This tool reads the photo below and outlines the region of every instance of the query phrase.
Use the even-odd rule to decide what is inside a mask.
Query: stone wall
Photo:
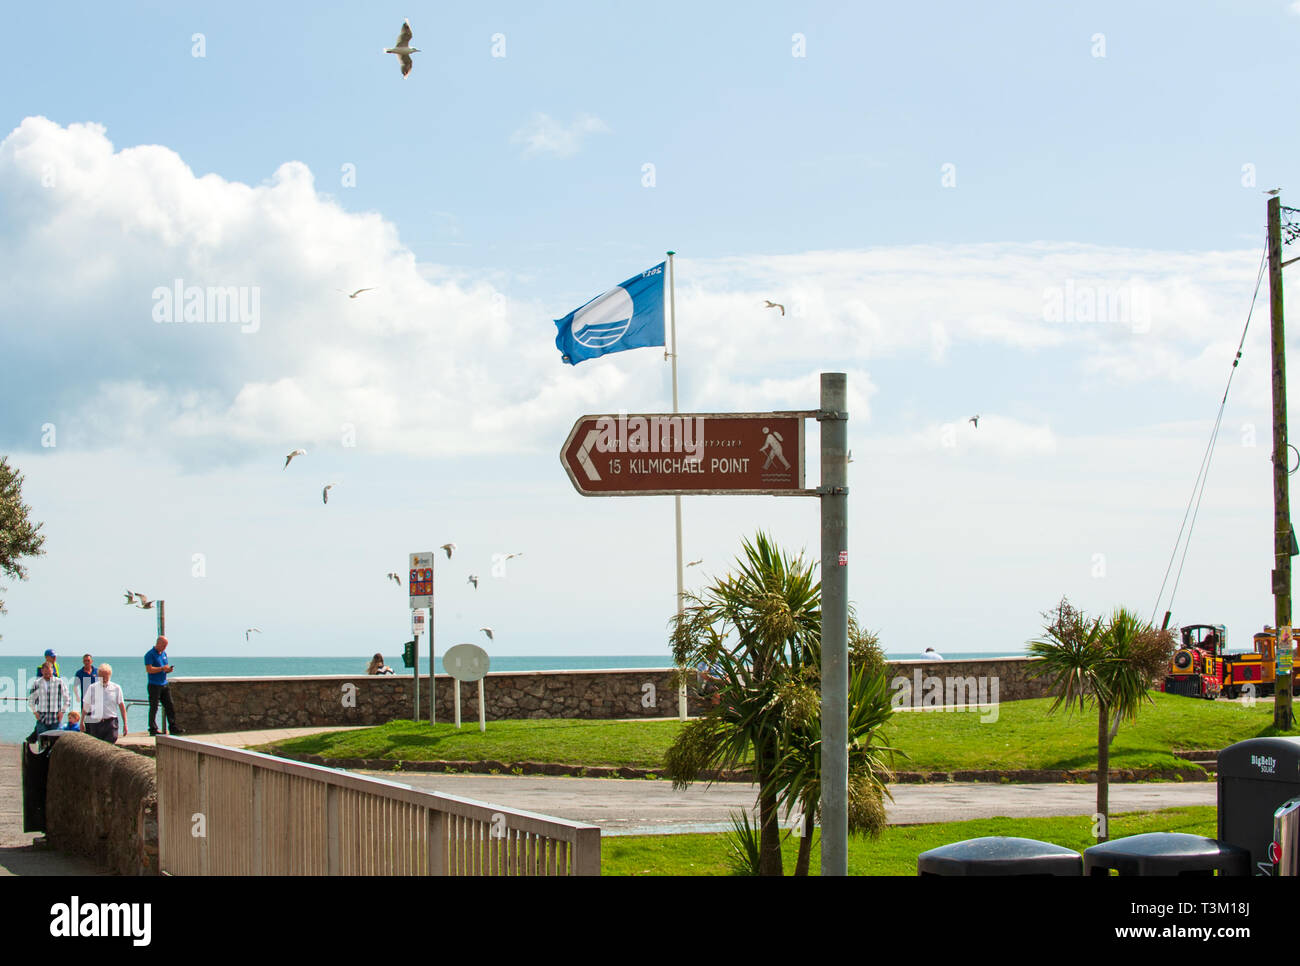
[[[968,696],[964,703],[984,703],[986,694],[993,704],[1048,696],[1048,678],[1030,678],[1030,669],[1040,660],[1021,657],[995,658],[997,659],[929,661],[904,661],[890,662],[889,676],[893,693],[898,701],[910,701],[918,707],[931,707],[931,697],[941,694],[939,705],[962,703],[962,695]],[[904,691],[902,681],[907,681],[908,689]]]
[[[226,678],[173,678],[171,688],[180,728],[190,734],[288,727],[374,725],[413,715],[413,679],[409,674],[370,676],[362,674],[306,677]],[[594,719],[671,717],[677,714],[677,693],[670,668],[590,670],[490,673],[484,680],[486,719],[537,718],[589,718]],[[1010,658],[978,661],[891,662],[890,679],[905,678],[913,688],[919,671],[921,687],[914,699],[919,706],[934,689],[931,678],[959,680],[976,688],[997,679],[997,701],[1009,701],[1044,696],[1044,683],[1028,679],[1026,658]],[[447,675],[437,675],[437,720],[445,722],[453,719],[453,680]],[[478,715],[477,684],[462,684],[461,720],[474,722]],[[428,718],[429,677],[420,677],[421,717]],[[692,695],[687,713],[698,715],[705,707]]]
[[[52,847],[89,858],[120,875],[159,874],[156,780],[152,760],[84,734],[67,732],[58,738],[51,753],[46,799],[46,831]]]
[[[172,678],[171,687],[179,728],[190,733],[334,725],[373,725],[412,717],[414,684],[411,675],[373,676],[362,674],[306,677],[212,678]],[[483,680],[487,720],[517,718],[653,718],[677,715],[677,692],[672,683],[672,669],[649,669],[492,673]],[[454,682],[448,675],[437,675],[437,720],[453,720]],[[478,716],[477,683],[461,685],[461,720],[474,722]],[[420,683],[420,716],[428,719],[429,677],[423,674]],[[689,713],[696,714],[701,710],[697,697],[690,699]]]

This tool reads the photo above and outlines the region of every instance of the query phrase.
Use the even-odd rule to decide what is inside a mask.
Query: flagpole
[[[675,320],[675,277],[674,260],[675,252],[670,250],[666,252],[668,259],[669,287],[669,310],[672,345],[672,394],[673,412],[676,416],[679,412],[678,385],[678,349]],[[677,611],[679,618],[684,610],[684,581],[682,537],[682,513],[681,498],[678,494],[674,497],[675,509],[676,559],[677,597]],[[687,693],[684,675],[679,675],[679,690],[678,694],[679,720],[687,720]]]

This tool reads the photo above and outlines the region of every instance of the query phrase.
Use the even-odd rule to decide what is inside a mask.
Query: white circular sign
[[[575,313],[571,328],[575,341],[588,348],[606,348],[621,339],[628,329],[634,310],[633,300],[625,289],[619,286],[601,295]]]
[[[442,661],[444,669],[456,679],[466,683],[478,681],[488,673],[490,660],[486,651],[474,644],[462,643],[451,648],[444,654]]]

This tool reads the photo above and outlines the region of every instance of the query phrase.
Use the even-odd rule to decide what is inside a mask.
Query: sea
[[[364,674],[369,658],[339,657],[273,657],[269,656],[205,657],[168,654],[175,669],[168,677],[178,680],[188,677],[250,677]],[[0,744],[19,744],[32,730],[35,718],[27,708],[26,692],[44,658],[37,656],[16,656],[0,655]],[[654,655],[584,655],[580,656],[492,655],[492,672],[637,668],[659,668],[672,666],[671,656],[665,653]],[[129,656],[95,655],[96,664],[107,662],[113,667],[112,681],[122,687],[126,700],[147,700],[147,681],[142,652]],[[75,673],[82,665],[80,654],[59,655],[59,672],[72,686]],[[147,706],[127,705],[129,731],[147,731]],[[945,656],[955,659],[973,659],[1013,656],[1010,652],[953,652]],[[916,652],[886,652],[890,660],[918,659],[922,655]],[[400,655],[387,660],[398,674],[412,674],[412,669],[402,668]],[[444,673],[440,658],[436,658],[437,673]],[[427,658],[421,660],[421,672],[427,673]],[[184,729],[184,720],[177,722]]]

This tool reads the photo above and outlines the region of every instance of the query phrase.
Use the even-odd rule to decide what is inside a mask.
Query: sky
[[[24,496],[47,539],[25,582],[7,581],[0,654],[148,648],[154,616],[122,604],[128,588],[166,601],[170,653],[368,655],[410,637],[406,596],[384,575],[405,570],[408,553],[457,543],[436,569],[436,646],[475,641],[500,654],[664,654],[676,595],[671,497],[580,497],[557,459],[570,426],[585,413],[668,411],[672,372],[659,349],[635,349],[572,366],[560,363],[553,321],[674,252],[681,408],[688,413],[815,408],[820,371],[845,371],[849,389],[849,600],[889,651],[1019,651],[1062,595],[1097,615],[1122,605],[1151,616],[1252,302],[1263,247],[1267,188],[1300,207],[1300,137],[1283,99],[1300,44],[1300,2],[1244,0],[1235,3],[614,5],[597,3],[369,6],[334,4],[79,4],[11,9],[0,45],[0,451],[25,475]],[[1174,622],[1223,622],[1238,647],[1273,616],[1267,286],[1247,332],[1174,605]],[[726,573],[746,537],[765,529],[791,552],[819,557],[815,499],[714,495],[684,498],[684,551],[692,590]],[[236,292],[244,319],[191,323],[165,299],[176,284]],[[419,50],[408,78],[387,53],[406,17]],[[38,38],[56,36],[78,55],[51,60]],[[817,425],[808,424],[808,483],[817,482]]]

